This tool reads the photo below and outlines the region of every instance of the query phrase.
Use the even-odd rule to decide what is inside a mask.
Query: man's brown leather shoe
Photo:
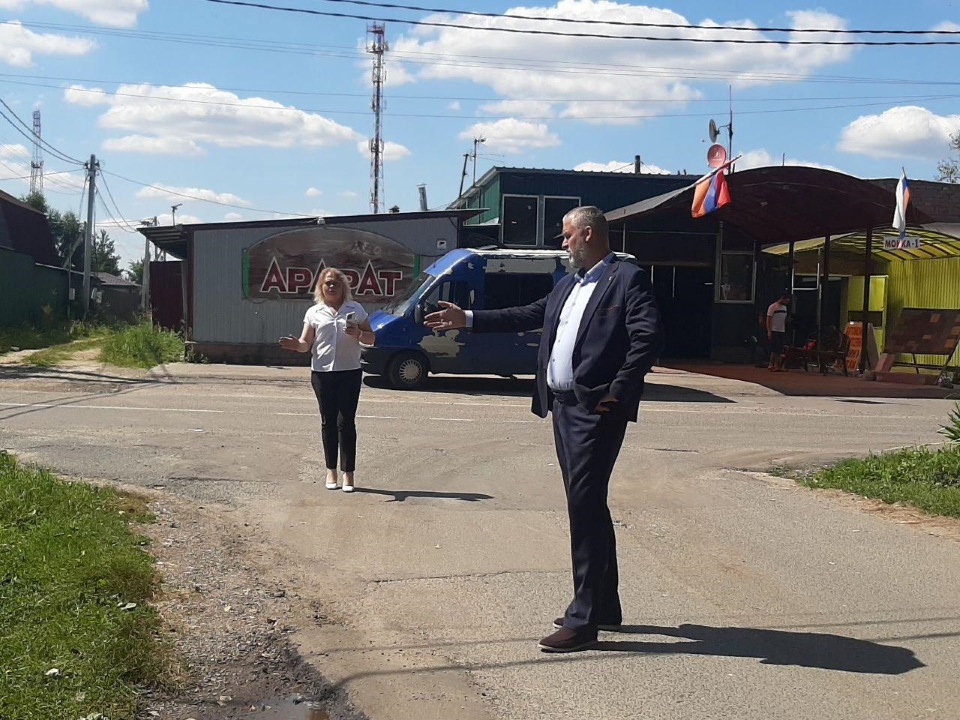
[[[543,652],[560,653],[576,652],[587,649],[597,644],[597,636],[595,630],[585,628],[577,630],[564,627],[539,641],[538,646]]]
[[[622,626],[622,622],[616,623],[602,623],[597,625],[597,630],[608,631],[618,631]],[[564,627],[565,617],[562,616],[557,618],[553,622],[553,626],[556,630]]]

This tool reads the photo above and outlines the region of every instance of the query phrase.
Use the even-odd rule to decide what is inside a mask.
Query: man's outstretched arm
[[[477,332],[522,332],[536,330],[543,327],[548,296],[529,305],[498,310],[474,311],[468,316],[467,312],[452,303],[442,302],[443,310],[429,314],[424,319],[425,327],[436,330],[449,330],[470,327]]]

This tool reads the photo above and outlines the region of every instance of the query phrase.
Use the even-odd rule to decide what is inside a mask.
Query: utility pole
[[[178,208],[182,206],[182,203],[178,204],[176,204],[171,206],[172,216],[172,225],[176,226],[176,212]]]
[[[149,292],[150,272],[150,239],[145,234],[145,247],[144,251],[141,292],[142,308],[146,313],[150,308],[150,296]],[[158,219],[155,215],[152,220],[145,220],[141,221],[141,225],[146,226],[153,226],[155,227],[159,225]]]
[[[481,136],[474,138],[473,143],[473,154],[472,152],[473,160],[473,185],[476,185],[476,175],[477,155],[478,145],[485,143],[486,138],[481,135]]]
[[[642,174],[642,167],[643,163],[640,155],[635,155],[634,164],[634,174]]]
[[[374,54],[372,75],[373,93],[371,107],[374,113],[374,135],[370,142],[371,166],[371,194],[370,198],[372,213],[377,214],[381,212],[383,199],[383,156],[384,144],[382,135],[383,87],[385,81],[384,60],[384,54],[388,48],[385,38],[385,24],[373,23],[367,27],[368,34],[371,38],[367,46],[367,52]]]
[[[460,183],[460,187],[458,197],[462,197],[463,193],[463,188],[465,180],[467,176],[467,164],[470,157],[470,153],[464,153],[464,160]]]
[[[84,318],[88,315],[91,292],[91,268],[94,227],[94,216],[96,189],[96,175],[99,167],[94,154],[92,154],[89,162],[86,166],[88,173],[88,197],[87,218],[85,230],[83,284],[83,300]]]
[[[33,111],[33,157],[31,163],[30,194],[43,194],[43,160],[41,144],[41,114],[39,110]]]

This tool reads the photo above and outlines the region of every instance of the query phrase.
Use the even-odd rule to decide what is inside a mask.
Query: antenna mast
[[[43,193],[43,167],[44,163],[42,154],[41,139],[41,114],[39,110],[34,110],[33,115],[33,157],[31,163],[31,169],[30,190],[31,194]]]
[[[374,54],[372,75],[373,93],[371,107],[374,113],[374,135],[370,142],[371,166],[371,193],[370,200],[372,212],[376,215],[382,211],[383,201],[383,155],[384,145],[382,136],[383,86],[385,81],[384,54],[388,47],[385,38],[385,24],[373,23],[367,27],[368,37],[367,52]]]

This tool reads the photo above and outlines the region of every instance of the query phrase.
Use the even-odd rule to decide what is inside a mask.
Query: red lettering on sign
[[[287,267],[287,292],[291,294],[299,294],[302,290],[309,289],[312,284],[313,274],[309,268],[295,267]]]
[[[358,286],[360,282],[360,273],[355,270],[349,269],[341,270],[347,278],[350,286],[352,290],[355,290]]]
[[[403,272],[398,270],[383,270],[378,273],[379,277],[383,284],[383,294],[388,297],[392,297],[396,291],[396,285],[403,277]]]
[[[277,290],[282,294],[287,294],[287,289],[283,274],[280,269],[278,264],[276,258],[273,258],[260,289],[260,293],[266,293],[272,290]]]
[[[363,272],[355,294],[362,296],[366,294],[382,295],[383,291],[381,287],[375,270],[371,261],[368,260],[367,264]]]

